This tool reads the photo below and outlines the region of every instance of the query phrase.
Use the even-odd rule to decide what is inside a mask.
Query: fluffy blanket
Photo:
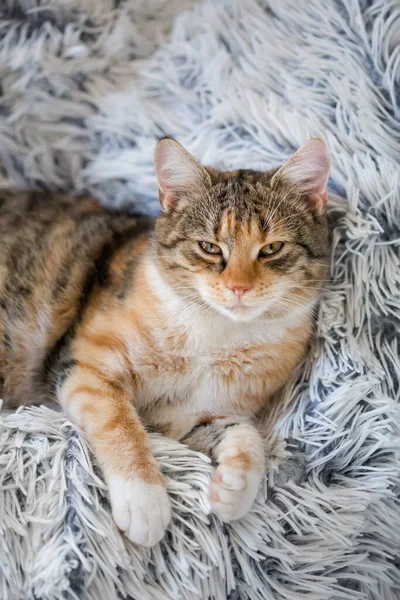
[[[210,466],[207,459],[168,439],[152,436],[152,445],[167,478],[175,515],[166,539],[152,551],[134,547],[119,534],[112,521],[105,486],[83,439],[59,412],[43,407],[3,415],[0,431],[0,599],[9,600],[213,599],[218,600],[397,600],[400,596],[399,414],[400,266],[400,120],[400,6],[398,0],[207,0],[2,0],[0,7],[0,159],[3,166],[0,185],[90,191],[106,204],[135,206],[147,212],[158,210],[152,156],[156,137],[165,134],[174,136],[203,162],[227,168],[248,167],[268,169],[283,162],[308,136],[324,136],[332,156],[330,213],[333,232],[333,253],[330,277],[324,287],[313,352],[286,392],[294,399],[291,413],[278,427],[291,453],[277,470],[271,467],[254,509],[242,520],[227,526],[205,513]]]

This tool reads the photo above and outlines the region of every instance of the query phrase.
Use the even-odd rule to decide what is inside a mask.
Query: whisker
[[[327,288],[318,286],[314,287],[306,286],[299,286],[295,285],[292,289],[306,290],[315,291],[333,292],[334,290]]]

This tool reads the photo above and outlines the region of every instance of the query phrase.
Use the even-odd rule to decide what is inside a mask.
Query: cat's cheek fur
[[[108,481],[113,517],[117,527],[134,543],[148,547],[155,546],[163,537],[171,518],[170,500],[163,485],[148,483],[139,478],[127,480],[116,476],[111,476]]]

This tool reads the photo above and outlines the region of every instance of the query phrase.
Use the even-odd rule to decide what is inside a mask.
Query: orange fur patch
[[[246,470],[250,470],[252,467],[252,462],[251,457],[247,454],[243,452],[238,452],[237,456],[228,456],[224,457],[223,462],[225,465]]]

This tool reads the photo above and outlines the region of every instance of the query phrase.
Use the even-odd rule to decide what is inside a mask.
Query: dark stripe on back
[[[92,263],[87,272],[80,299],[75,315],[70,325],[64,333],[56,342],[48,353],[43,364],[42,377],[49,386],[50,383],[52,394],[56,391],[57,387],[63,379],[66,370],[70,369],[73,361],[70,351],[70,346],[87,307],[92,297],[94,291],[100,287],[106,287],[111,283],[109,267],[115,255],[126,245],[137,239],[140,234],[150,230],[153,222],[149,219],[142,219],[121,231],[110,231],[111,237],[100,246],[96,255],[92,258]]]

